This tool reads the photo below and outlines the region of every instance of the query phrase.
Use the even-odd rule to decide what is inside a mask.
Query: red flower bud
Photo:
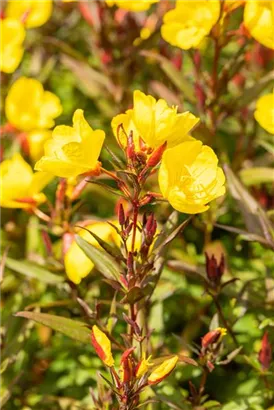
[[[136,347],[131,347],[124,352],[121,358],[121,363],[122,373],[122,378],[123,382],[129,382],[132,378],[134,372],[133,371],[133,367],[132,360],[130,357],[130,356],[135,348]]]
[[[150,157],[149,158],[147,163],[147,167],[153,167],[157,165],[160,161],[162,157],[164,151],[165,151],[167,144],[167,142],[161,145],[161,146],[154,150]]]
[[[261,349],[259,353],[259,357],[258,358],[263,370],[266,370],[270,368],[272,357],[272,348],[268,338],[268,332],[266,331],[263,336],[262,341]]]
[[[202,339],[201,344],[203,348],[204,349],[205,349],[213,344],[220,342],[222,338],[226,333],[227,332],[225,328],[218,328],[216,329],[211,331],[206,334]]]
[[[206,259],[206,271],[208,279],[212,282],[219,284],[221,280],[221,278],[224,272],[225,264],[224,255],[222,254],[220,262],[218,264],[217,260],[213,254],[210,258],[207,253],[205,253]]]
[[[118,217],[119,223],[122,227],[124,225],[125,221],[125,215],[123,205],[121,202],[119,205]]]

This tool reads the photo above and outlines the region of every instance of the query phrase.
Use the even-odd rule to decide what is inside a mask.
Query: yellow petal
[[[254,116],[255,118],[261,126],[262,127],[267,131],[272,134],[274,134],[274,90],[273,93],[265,95],[259,98],[256,105],[256,111],[254,112]]]
[[[148,378],[149,385],[150,384],[156,384],[163,380],[165,378],[172,372],[176,365],[178,360],[178,356],[175,356],[171,358],[166,360],[158,367],[152,372]]]
[[[1,46],[0,65],[0,70],[7,73],[11,73],[14,72],[20,63],[24,52],[23,44],[25,37],[25,31],[24,27],[21,22],[10,18],[0,19]]]
[[[44,143],[52,137],[52,132],[48,130],[35,130],[30,132],[27,135],[27,139],[29,151],[30,158],[34,161],[38,161],[42,156],[44,152]]]
[[[269,48],[274,49],[274,4],[272,0],[267,1],[255,0],[247,0],[244,11],[244,23],[246,27],[249,31],[252,37],[265,46]]]
[[[52,0],[9,0],[6,7],[5,12],[6,16],[19,20],[21,20],[25,15],[25,24],[27,28],[31,28],[38,27],[42,25],[50,18],[52,11]]]

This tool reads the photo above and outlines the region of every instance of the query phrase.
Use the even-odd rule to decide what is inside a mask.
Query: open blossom
[[[31,131],[39,129],[51,128],[54,124],[54,119],[60,115],[62,111],[62,107],[59,98],[54,94],[48,91],[45,91],[42,84],[38,80],[24,77],[21,77],[13,83],[9,91],[5,101],[5,111],[8,122],[20,131]]]
[[[1,50],[0,71],[7,73],[12,73],[16,70],[20,63],[23,56],[24,51],[23,44],[25,37],[25,30],[23,24],[15,19],[9,18],[5,18],[0,20],[1,46]]]
[[[46,196],[41,192],[50,181],[52,179],[52,175],[43,172],[33,173],[31,166],[24,160],[20,154],[15,154],[12,158],[3,161],[0,166],[1,206],[7,208],[29,208],[38,205],[46,200]]]
[[[92,344],[95,349],[97,354],[100,358],[107,366],[112,367],[114,364],[114,360],[111,351],[111,343],[107,336],[95,325],[92,328],[91,336],[91,340]]]
[[[83,110],[77,109],[73,116],[73,127],[63,125],[55,127],[52,133],[52,138],[45,143],[45,155],[36,163],[35,168],[37,170],[49,172],[57,176],[66,178],[76,176],[85,173],[93,171],[98,167],[98,160],[105,137],[104,131],[100,130],[93,130],[84,117]]]
[[[274,2],[271,0],[264,1],[258,0],[247,0],[245,5],[244,14],[244,25],[248,30],[252,37],[254,37],[258,42],[271,49],[274,49]]]
[[[139,137],[141,137],[145,144],[149,147],[155,149],[167,142],[167,147],[172,147],[184,141],[191,139],[188,134],[199,121],[199,119],[189,112],[177,113],[177,107],[169,107],[165,100],[161,99],[157,100],[153,97],[145,94],[138,90],[134,91],[134,104],[133,109],[128,110],[123,114],[117,115],[112,121],[113,132],[124,148],[127,146],[127,141],[126,136],[123,132],[117,133],[118,127],[122,123],[127,136],[132,130],[135,147],[139,148]]]
[[[122,9],[135,12],[145,11],[148,10],[153,3],[156,3],[160,0],[130,0],[132,1],[124,0],[106,0],[106,4],[111,7],[111,6],[115,5]]]
[[[167,199],[173,208],[181,212],[192,214],[204,212],[209,208],[208,203],[225,193],[225,177],[221,168],[217,166],[218,159],[213,150],[207,146],[203,146],[201,141],[194,140],[185,142],[165,151],[162,158],[162,162],[159,171],[159,184],[163,197]]]
[[[210,32],[212,28],[216,23],[220,14],[220,0],[195,0],[193,1],[177,1],[175,9],[168,11],[164,16],[163,23],[161,30],[162,37],[169,43],[174,46],[180,47],[182,49],[186,50],[199,47],[202,41]]]
[[[66,252],[64,258],[65,270],[68,277],[74,284],[79,284],[83,278],[87,276],[90,273],[94,266],[93,262],[90,260],[78,245],[74,239],[70,246]],[[103,240],[107,242],[112,240],[112,234],[114,230],[107,222],[98,222],[84,227],[95,234]],[[79,235],[93,246],[100,247],[98,243],[94,237],[90,233],[85,230],[81,229]]]
[[[32,28],[42,26],[51,16],[53,7],[52,0],[9,0],[6,7],[5,12],[6,16],[22,21],[24,21],[26,28]]]
[[[254,116],[258,123],[267,131],[272,134],[274,134],[274,91],[271,93],[263,96],[259,98],[256,104],[256,109],[254,113]]]
[[[176,365],[178,360],[178,356],[175,356],[171,358],[166,360],[151,373],[148,378],[148,382],[150,385],[153,384],[157,384],[159,383],[169,375],[174,369]]]

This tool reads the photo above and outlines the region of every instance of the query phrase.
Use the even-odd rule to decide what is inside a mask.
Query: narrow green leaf
[[[76,235],[76,242],[86,255],[94,264],[97,270],[101,272],[103,276],[104,276],[108,279],[115,279],[119,282],[120,274],[120,268],[115,259],[102,250],[98,249],[89,243],[84,239],[78,235]]]
[[[265,167],[253,167],[255,168],[251,168],[245,169],[240,171],[240,177],[244,184],[248,186],[252,185],[256,185],[264,183],[274,183],[274,169]]]
[[[44,268],[29,261],[25,260],[15,260],[11,258],[7,257],[5,262],[5,266],[13,270],[18,273],[22,274],[28,277],[33,278],[45,283],[52,284],[56,284],[64,282],[64,277],[54,274],[50,272]]]
[[[83,343],[90,343],[90,330],[87,328],[85,323],[78,321],[73,320],[68,318],[42,313],[36,312],[22,311],[15,314],[18,317],[22,317],[27,319],[32,320],[40,324],[47,326],[56,331],[60,332],[73,339],[79,341]]]

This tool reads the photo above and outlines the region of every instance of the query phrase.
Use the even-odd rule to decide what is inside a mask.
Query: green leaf
[[[258,97],[262,92],[266,88],[271,86],[274,82],[274,72],[270,72],[258,81],[251,87],[247,89],[245,89],[242,95],[231,106],[235,106],[235,109],[237,109],[245,107],[258,98]]]
[[[253,167],[255,168],[251,168],[245,169],[240,171],[240,177],[244,184],[248,186],[252,185],[256,185],[264,183],[274,183],[274,171],[272,168],[262,167]]]
[[[154,59],[159,62],[162,69],[173,84],[181,90],[184,96],[189,102],[194,103],[196,102],[196,99],[193,85],[191,84],[190,80],[186,79],[182,73],[176,69],[172,63],[166,58],[162,56],[155,52],[144,50],[142,50],[140,54],[147,57]]]
[[[104,276],[108,279],[116,279],[120,284],[120,268],[115,259],[102,250],[98,249],[89,243],[84,239],[78,235],[76,235],[76,242],[86,255],[94,264],[97,270],[101,272],[103,276]]]
[[[16,317],[22,317],[27,319],[32,320],[40,324],[47,326],[56,331],[60,332],[73,339],[79,341],[83,343],[90,343],[90,330],[87,328],[85,323],[67,318],[59,316],[42,313],[25,311],[22,311],[15,314]]]
[[[7,257],[5,262],[5,266],[13,270],[18,273],[22,274],[28,277],[33,278],[45,283],[50,284],[56,284],[64,282],[64,277],[54,274],[43,268],[29,261],[25,260],[15,260],[11,258]]]

